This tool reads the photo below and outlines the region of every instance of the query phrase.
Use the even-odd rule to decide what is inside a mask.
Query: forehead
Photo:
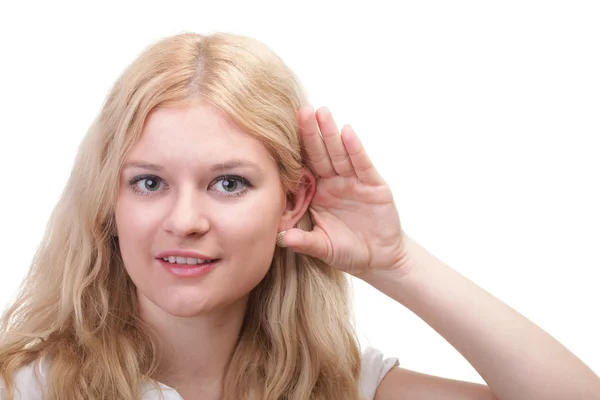
[[[233,158],[246,159],[260,164],[273,163],[271,156],[265,147],[256,139],[247,134],[231,121],[223,112],[204,102],[196,102],[189,105],[174,107],[160,107],[152,111],[146,119],[140,140],[131,151],[127,159],[151,157],[165,159],[162,161],[176,160],[196,163],[204,160],[208,162],[218,162],[225,159]]]

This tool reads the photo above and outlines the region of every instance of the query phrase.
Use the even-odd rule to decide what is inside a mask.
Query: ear
[[[304,168],[302,174],[302,182],[297,189],[297,190],[292,193],[288,193],[286,197],[286,204],[279,227],[279,231],[284,231],[294,228],[297,223],[307,211],[310,204],[315,194],[317,185],[317,180],[315,176],[308,168]]]

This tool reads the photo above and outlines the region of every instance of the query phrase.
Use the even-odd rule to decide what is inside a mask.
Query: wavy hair
[[[207,35],[185,33],[166,38],[145,49],[118,79],[79,148],[69,180],[52,214],[43,239],[17,296],[0,320],[0,375],[6,382],[9,395],[15,391],[12,379],[17,369],[35,361],[49,360],[46,397],[51,400],[102,399],[140,399],[145,381],[157,379],[160,352],[155,337],[140,318],[135,287],[125,270],[114,237],[114,208],[118,191],[118,178],[125,156],[139,140],[146,117],[154,109],[163,105],[184,105],[200,97],[221,110],[236,124],[266,147],[277,163],[284,189],[292,191],[303,183],[301,172],[307,161],[300,140],[296,111],[308,101],[296,76],[272,50],[262,43],[244,36],[226,33]],[[359,399],[358,378],[360,371],[360,352],[351,319],[348,279],[344,274],[313,258],[277,247],[266,278],[251,292],[243,325],[224,378],[223,399],[278,399],[295,400],[318,399]],[[312,229],[313,223],[308,212],[296,226],[308,230]]]

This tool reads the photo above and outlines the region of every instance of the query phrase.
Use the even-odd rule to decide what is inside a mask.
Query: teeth
[[[191,265],[203,264],[204,263],[210,262],[210,260],[204,260],[200,259],[192,258],[170,256],[168,257],[164,257],[163,260],[170,263],[174,264]]]

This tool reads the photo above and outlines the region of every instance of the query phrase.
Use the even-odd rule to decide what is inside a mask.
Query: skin
[[[165,360],[162,373],[164,383],[177,388],[181,395],[193,394],[202,398],[219,398],[222,374],[240,330],[249,292],[261,281],[267,272],[273,256],[277,232],[292,227],[305,212],[314,191],[314,177],[305,170],[306,180],[311,184],[296,192],[293,201],[288,200],[280,182],[278,169],[263,145],[240,130],[215,108],[198,101],[186,107],[157,109],[147,119],[140,141],[127,156],[120,180],[120,188],[115,212],[120,248],[126,270],[136,286],[143,318],[157,331],[165,348]],[[188,278],[174,276],[156,260],[158,253],[171,250],[195,251],[219,260],[214,269],[204,276]],[[222,167],[232,160],[243,160],[252,166]],[[226,174],[245,178],[249,183],[221,178]]]
[[[218,399],[223,369],[229,357],[239,330],[248,293],[266,273],[274,247],[276,231],[287,230],[284,239],[289,250],[311,255],[366,282],[410,309],[439,333],[471,363],[489,385],[451,380],[394,367],[385,377],[376,392],[376,400],[421,399],[466,400],[483,399],[516,400],[523,399],[599,399],[600,379],[579,359],[553,338],[526,318],[443,263],[404,233],[389,187],[377,172],[352,128],[346,125],[340,132],[327,109],[301,108],[298,113],[298,121],[311,166],[317,177],[305,171],[308,184],[289,201],[278,183],[276,170],[264,148],[230,125],[221,114],[203,103],[180,109],[158,109],[148,121],[141,141],[129,156],[128,161],[142,161],[162,165],[160,175],[169,185],[163,194],[145,197],[132,192],[127,183],[134,175],[149,171],[126,168],[123,172],[116,216],[120,243],[127,271],[137,285],[144,318],[155,328],[170,351],[165,354],[165,382],[176,389],[185,398]],[[220,175],[209,172],[209,165],[232,156],[251,160],[262,167],[260,176],[252,176],[256,189],[234,200],[219,198],[210,183]],[[175,248],[192,248],[222,259],[222,264],[201,279],[182,281],[171,277],[155,261],[155,252]],[[313,231],[307,232],[292,227],[308,209],[317,223]],[[230,173],[251,174],[246,171],[225,171]]]
[[[581,399],[600,399],[600,378],[577,357],[542,329],[438,259],[406,234],[401,228],[397,210],[393,203],[390,189],[377,172],[352,128],[346,125],[339,133],[328,110],[323,108],[314,113],[309,106],[299,110],[300,126],[311,164],[319,177],[319,186],[310,208],[318,225],[311,233],[292,228],[284,237],[291,250],[321,258],[333,266],[363,280],[414,312],[458,350],[486,381],[487,386],[418,373],[401,368],[393,368],[379,385],[375,398],[379,400],[429,399],[458,400],[492,399],[507,400],[543,399],[548,400]],[[336,185],[344,189],[343,194],[336,196],[327,189]],[[370,223],[364,223],[367,215]]]

